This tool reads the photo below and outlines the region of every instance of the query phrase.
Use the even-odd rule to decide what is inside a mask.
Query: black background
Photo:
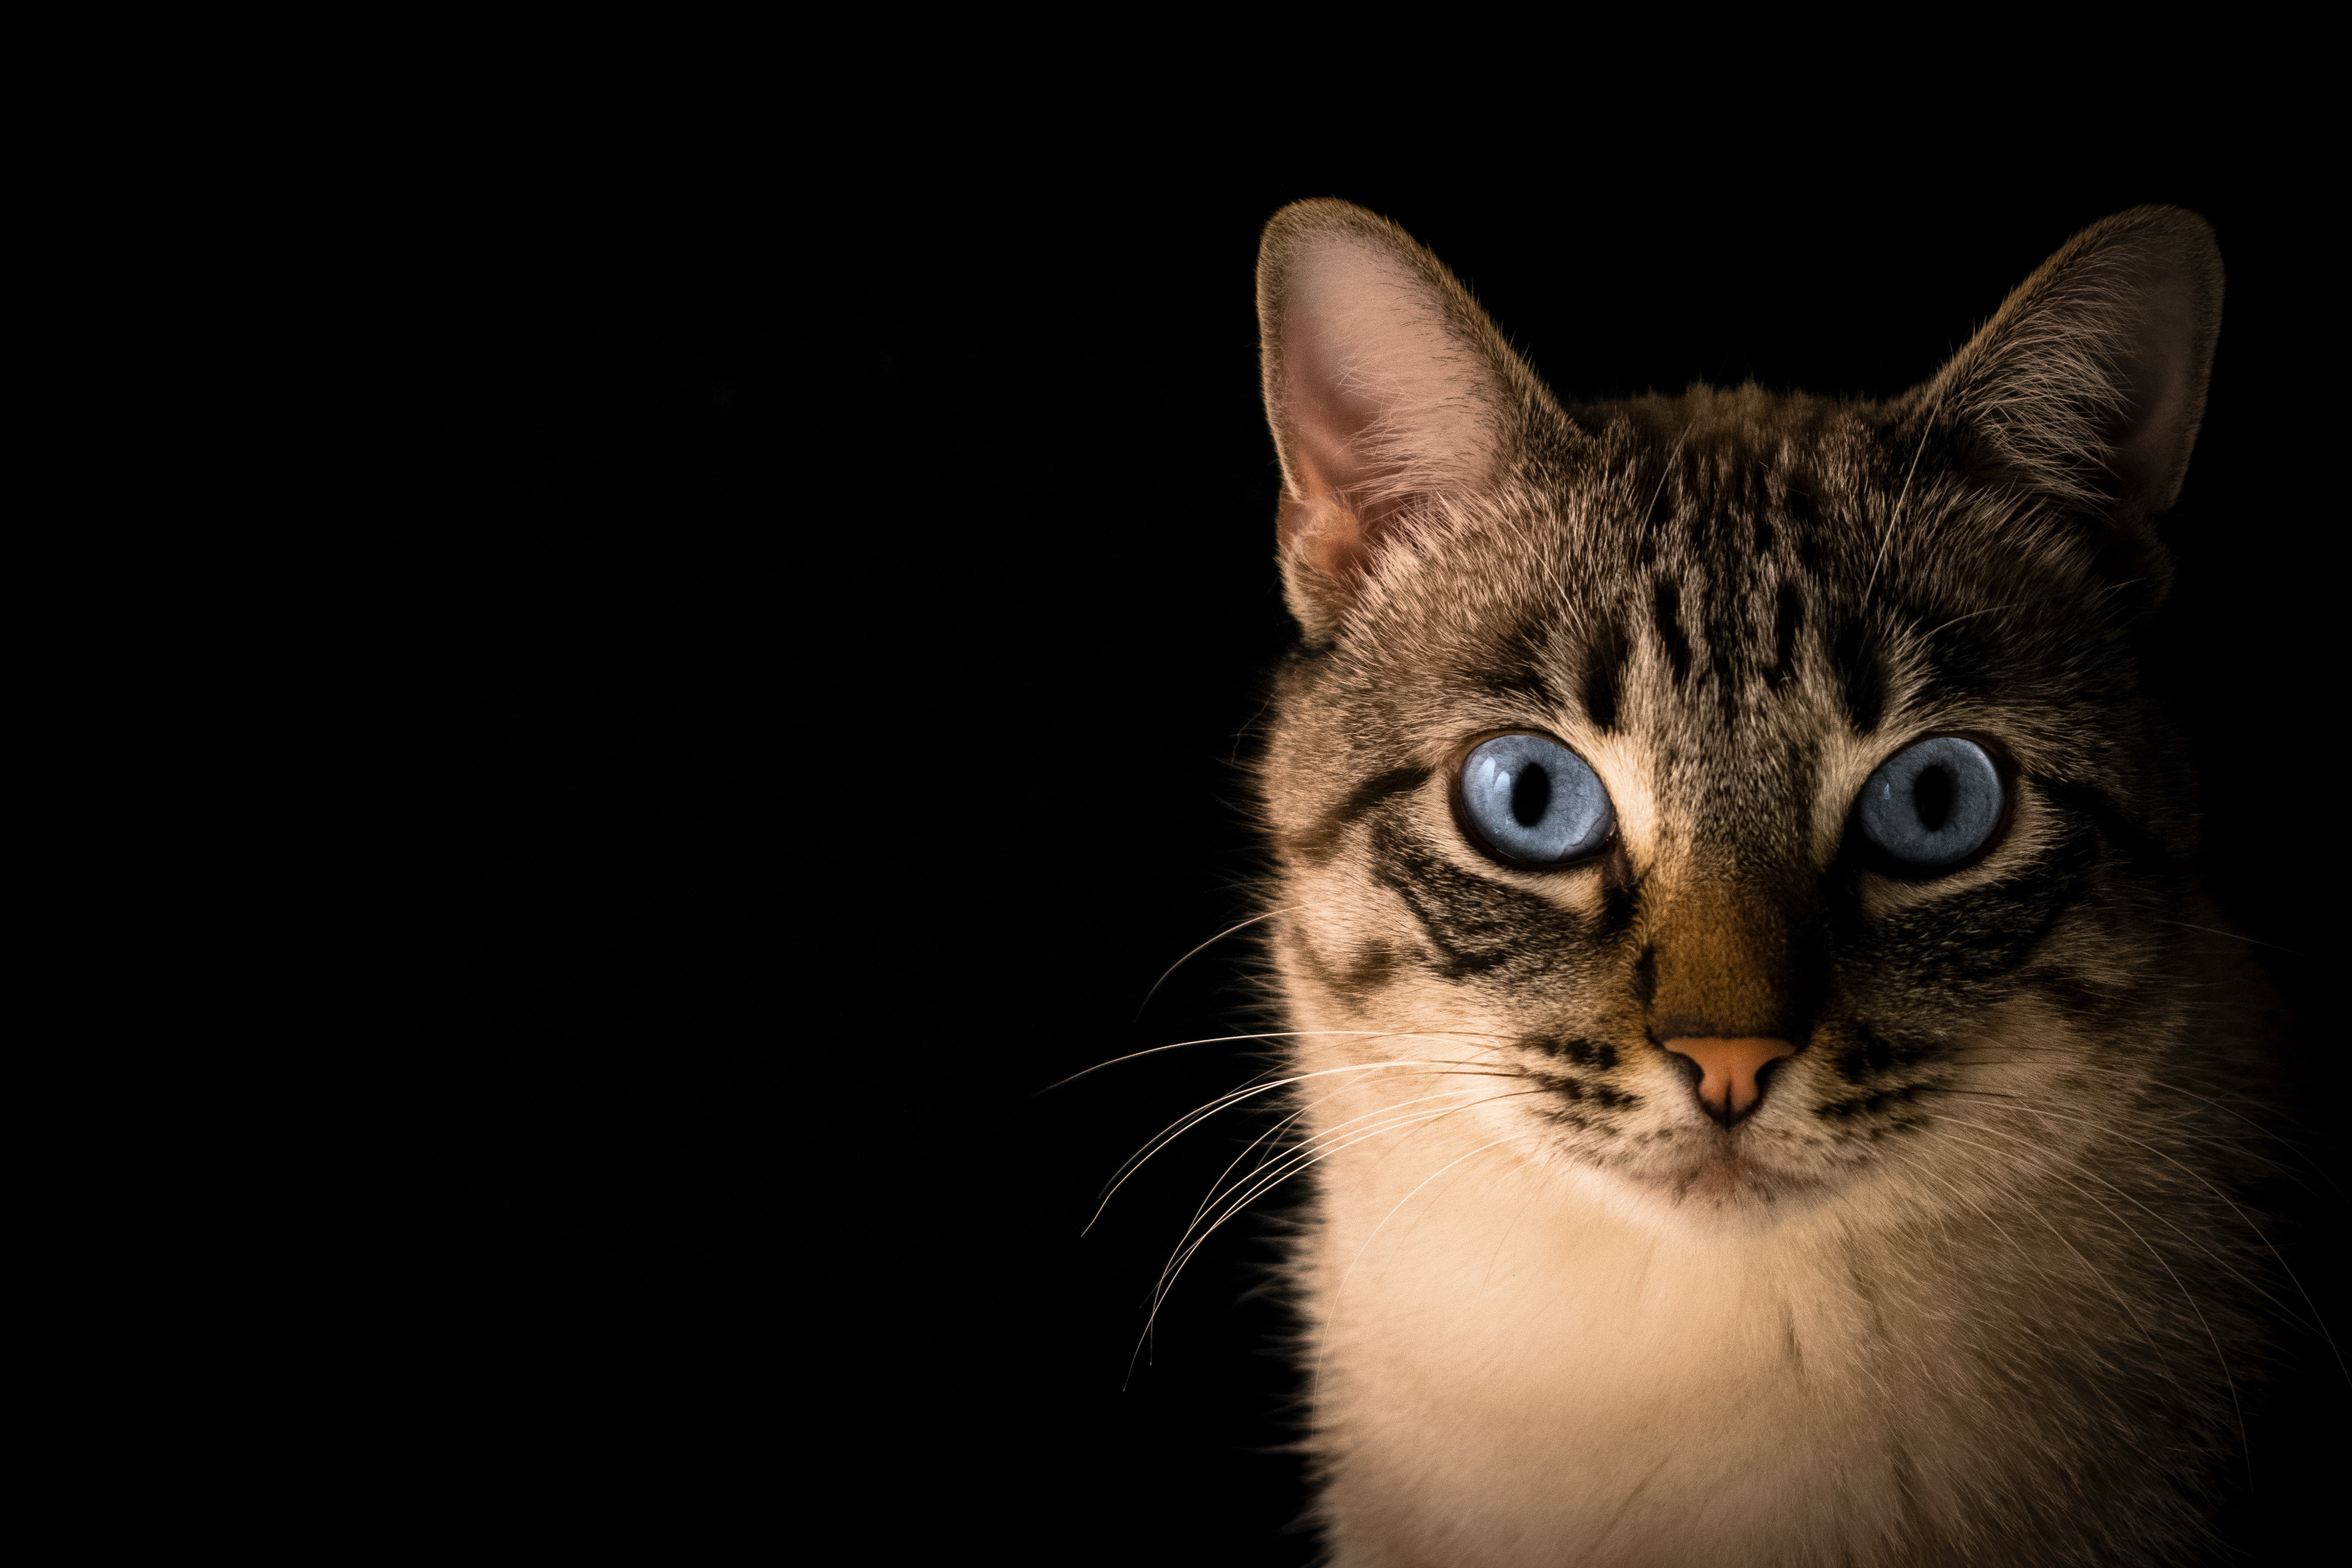
[[[2170,533],[2183,569],[2149,648],[2205,770],[2211,882],[2308,1019],[2334,971],[2315,955],[2342,849],[2305,819],[2335,787],[2311,737],[2331,721],[2335,556],[2316,553],[2333,348],[2321,221],[2276,195],[2276,158],[2229,153],[1927,177],[1804,163],[1697,184],[1670,158],[1573,182],[1539,162],[1467,181],[1456,168],[1283,157],[1120,167],[1038,147],[950,150],[920,179],[815,181],[799,160],[571,148],[448,156],[378,151],[341,164],[283,260],[304,304],[289,458],[301,516],[286,552],[293,952],[300,1163],[272,1210],[305,1263],[273,1332],[299,1367],[283,1399],[291,1467],[363,1531],[397,1534],[456,1516],[798,1540],[812,1514],[864,1531],[886,1561],[915,1541],[1004,1549],[1020,1561],[1304,1562],[1280,1310],[1261,1295],[1272,1222],[1244,1218],[1201,1251],[1132,1370],[1146,1295],[1209,1181],[1256,1124],[1229,1118],[1179,1144],[1080,1238],[1101,1180],[1155,1129],[1255,1070],[1244,1045],[1172,1050],[1037,1093],[1104,1058],[1255,1027],[1245,940],[1213,947],[1137,1008],[1169,963],[1248,911],[1255,859],[1239,761],[1287,629],[1270,556],[1276,473],[1257,403],[1252,272],[1258,228],[1286,200],[1340,194],[1398,219],[1454,266],[1564,396],[1678,389],[1693,379],[1886,395],[1926,377],[2030,269],[2084,223],[2141,200],[2187,204],[2216,223],[2231,271],[2228,313],[2203,438]],[[2257,1480],[2300,1471],[2292,1422],[2257,1443]],[[2333,1095],[2316,1053],[2294,1064],[2315,1110]]]

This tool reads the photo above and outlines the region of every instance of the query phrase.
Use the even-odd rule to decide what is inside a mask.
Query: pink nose
[[[1696,1090],[1701,1105],[1717,1121],[1727,1127],[1749,1112],[1763,1096],[1758,1075],[1770,1062],[1794,1054],[1795,1047],[1787,1040],[1767,1037],[1713,1038],[1709,1037],[1678,1037],[1664,1042],[1664,1049],[1689,1058],[1699,1067],[1701,1077]]]

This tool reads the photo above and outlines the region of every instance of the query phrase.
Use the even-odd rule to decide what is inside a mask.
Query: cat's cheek
[[[1273,933],[1275,950],[1285,968],[1314,984],[1332,1005],[1360,1016],[1391,988],[1415,956],[1409,932],[1401,931],[1380,894],[1345,866],[1333,866],[1313,874],[1292,877],[1283,891]]]

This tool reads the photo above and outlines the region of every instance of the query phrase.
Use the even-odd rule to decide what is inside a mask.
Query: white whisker
[[[1402,1130],[1418,1131],[1432,1122],[1486,1102],[1483,1100],[1465,1105],[1417,1112],[1361,1131],[1337,1145],[1326,1146],[1320,1139],[1307,1145],[1306,1150],[1279,1163],[1270,1173],[1254,1182],[1246,1192],[1231,1201],[1206,1228],[1195,1235],[1189,1229],[1153,1292],[1150,1312],[1138,1344],[1139,1356],[1181,1270],[1215,1233],[1255,1199],[1297,1174],[1371,1138]]]
[[[1301,904],[1271,910],[1232,925],[1194,947],[1171,965],[1153,984],[1139,1005],[1136,1016],[1139,1018],[1160,988],[1190,960],[1224,938],[1250,926],[1306,907]]]
[[[1462,1032],[1424,1034],[1376,1030],[1315,1030],[1311,1031],[1266,1031],[1189,1040],[1151,1047],[1106,1060],[1045,1086],[1034,1093],[1041,1095],[1111,1067],[1163,1052],[1206,1045],[1327,1037],[1352,1037],[1376,1038],[1414,1038],[1486,1037]]]
[[[2245,1437],[2242,1409],[2234,1382],[2218,1337],[2211,1329],[2196,1297],[2179,1279],[2170,1261],[2134,1226],[2094,1194],[2084,1193],[2084,1196],[2096,1205],[2147,1250],[2171,1279],[2209,1339],[2220,1370],[2229,1391],[2238,1425],[2241,1451],[2244,1450]],[[2030,1149],[2039,1149],[2029,1141],[2002,1132],[1996,1129],[1979,1127],[1964,1122],[1958,1124],[1972,1126],[1972,1130],[1990,1132],[1997,1136],[2006,1136]],[[2165,1376],[2181,1394],[2184,1401],[2193,1405],[2195,1402],[2186,1388],[2181,1386],[2167,1369],[2163,1372]],[[2085,1172],[2102,1184],[2127,1198],[2131,1196],[2094,1173]],[[2167,1364],[2160,1352],[2157,1355],[2157,1364],[2162,1369]],[[1998,1152],[1979,1144],[1973,1144],[1990,1153]],[[1967,1144],[1967,1139],[1955,1140]]]
[[[1153,1137],[1114,1173],[1087,1228],[1090,1229],[1118,1188],[1157,1153],[1186,1131],[1222,1110],[1275,1090],[1323,1077],[1394,1068],[1431,1068],[1451,1070],[1460,1068],[1486,1072],[1465,1063],[1394,1059],[1370,1063],[1347,1065],[1249,1085],[1222,1096],[1180,1118]]]
[[[2335,1356],[2348,1383],[2352,1383],[2352,1372],[2345,1369],[2344,1359],[2315,1305],[2297,1276],[2263,1231],[2222,1190],[2200,1173],[2153,1144],[2099,1123],[2027,1105],[2022,1109],[2045,1117],[2093,1126],[2134,1143],[2176,1167],[2206,1188],[2263,1243],[2314,1314],[2307,1321],[2173,1219],[2086,1165],[2083,1173],[2167,1226],[2205,1257],[2293,1321],[2317,1332]],[[1970,1130],[2002,1137],[2032,1148],[2031,1140],[1991,1125],[1954,1117],[1946,1112],[1944,1120]]]

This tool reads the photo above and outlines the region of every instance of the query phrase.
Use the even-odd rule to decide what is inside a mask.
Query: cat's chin
[[[1650,1207],[1662,1207],[1687,1215],[1718,1215],[1766,1220],[1807,1207],[1828,1193],[1829,1185],[1818,1176],[1790,1170],[1727,1139],[1692,1157],[1623,1169],[1615,1173]]]

